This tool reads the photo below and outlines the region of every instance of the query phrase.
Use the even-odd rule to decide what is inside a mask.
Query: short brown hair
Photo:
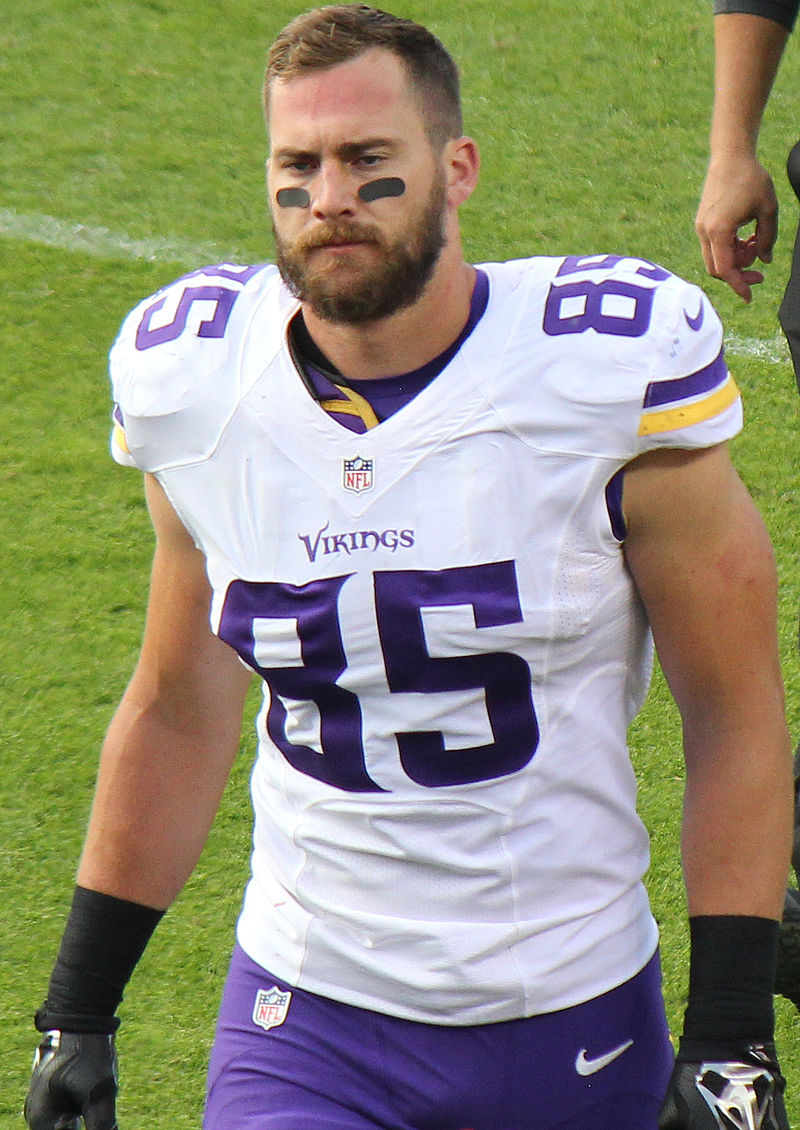
[[[279,34],[269,51],[264,87],[264,104],[268,110],[270,85],[275,81],[285,81],[313,71],[325,70],[355,58],[373,47],[388,50],[400,57],[419,96],[427,133],[435,144],[442,145],[450,138],[459,137],[463,133],[458,69],[452,57],[437,37],[421,25],[364,4],[346,4],[320,7],[296,17]]]

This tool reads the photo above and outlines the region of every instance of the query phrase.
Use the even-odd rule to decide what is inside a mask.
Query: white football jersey
[[[404,408],[365,434],[354,434],[327,415],[305,388],[287,349],[287,325],[297,308],[273,267],[217,266],[194,273],[140,304],[126,321],[110,356],[118,420],[115,457],[156,475],[205,556],[213,591],[212,626],[265,681],[252,793],[255,816],[252,873],[237,928],[248,955],[281,979],[335,999],[411,1019],[447,1024],[498,1021],[572,1006],[618,985],[639,971],[656,950],[657,934],[643,884],[649,845],[639,817],[625,733],[649,685],[650,635],[623,556],[617,471],[653,447],[699,448],[729,439],[741,426],[741,401],[723,362],[721,324],[701,291],[642,259],[536,258],[484,266],[491,293],[484,316],[447,367]]]

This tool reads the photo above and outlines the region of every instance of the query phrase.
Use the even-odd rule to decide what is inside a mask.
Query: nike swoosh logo
[[[691,317],[684,308],[684,316],[689,327],[696,332],[700,330],[704,320],[704,312],[705,308],[702,299],[701,299],[699,311],[695,317]]]
[[[575,1069],[579,1075],[585,1077],[596,1073],[608,1066],[618,1058],[633,1045],[634,1040],[630,1039],[603,1055],[587,1059],[587,1049],[581,1049],[575,1060]]]

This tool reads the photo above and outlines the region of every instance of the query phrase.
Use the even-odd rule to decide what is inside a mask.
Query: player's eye
[[[312,158],[302,157],[288,159],[282,163],[281,168],[286,171],[300,175],[306,175],[314,170],[315,164]]]

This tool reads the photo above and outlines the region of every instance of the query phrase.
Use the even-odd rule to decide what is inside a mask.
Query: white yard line
[[[99,226],[92,226],[63,221],[45,214],[27,214],[0,207],[0,238],[16,239],[100,258],[141,259],[151,261],[183,262],[198,266],[226,259],[226,252],[213,244],[201,245],[159,238],[135,239]]]
[[[785,338],[781,332],[777,331],[774,337],[765,339],[726,335],[725,340],[725,349],[727,357],[757,358],[769,364],[789,364],[791,360],[789,351]]]

